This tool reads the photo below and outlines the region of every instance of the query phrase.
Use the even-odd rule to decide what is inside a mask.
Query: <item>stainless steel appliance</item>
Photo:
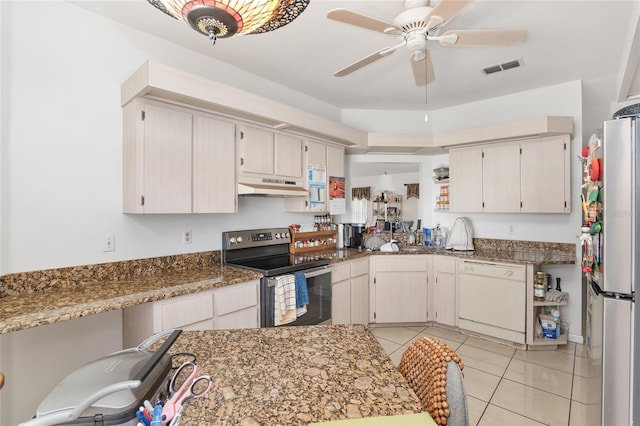
[[[344,225],[344,243],[345,247],[352,248],[362,248],[362,237],[366,230],[366,225],[362,224],[349,223]]]
[[[174,342],[180,334],[181,330],[169,330],[152,336],[135,348],[125,349],[86,364],[71,373],[48,394],[38,407],[35,418],[20,424],[25,426],[74,425],[78,426],[103,425],[138,425],[137,413],[144,400],[156,401],[161,393],[172,366],[172,358],[168,352]],[[155,352],[148,349],[155,342],[166,337],[164,342]]]
[[[583,235],[582,239],[583,253],[582,266],[588,285],[586,323],[587,346],[592,369],[597,372],[589,386],[593,393],[589,396],[595,404],[600,404],[602,425],[621,425],[640,424],[640,352],[638,348],[638,334],[640,330],[640,313],[635,304],[635,293],[640,272],[640,190],[640,104],[614,114],[614,119],[604,123],[602,140],[594,135],[583,153],[585,179]]]
[[[291,238],[288,228],[271,228],[222,232],[222,248],[223,263],[260,272],[264,276],[260,283],[260,327],[274,327],[275,278],[286,274],[305,273],[309,299],[307,307],[307,312],[288,325],[303,325],[330,324],[331,318],[331,270],[328,259],[317,258],[314,256],[296,255],[289,254],[289,245]]]

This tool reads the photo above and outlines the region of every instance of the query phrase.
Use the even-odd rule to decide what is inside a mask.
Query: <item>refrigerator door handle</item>
[[[635,292],[631,292],[630,294],[604,291],[600,288],[598,284],[593,281],[590,281],[591,287],[596,296],[601,296],[605,298],[611,299],[622,300],[627,300],[635,303]]]

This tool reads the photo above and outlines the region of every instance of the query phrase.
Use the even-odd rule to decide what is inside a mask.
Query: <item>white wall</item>
[[[2,14],[2,101],[0,199],[0,274],[41,269],[221,249],[221,231],[266,226],[287,226],[291,223],[312,221],[309,215],[283,214],[283,199],[241,198],[238,214],[172,215],[139,216],[121,214],[122,174],[122,123],[120,103],[120,84],[147,59],[154,60],[229,84],[246,83],[241,88],[288,104],[303,106],[307,111],[338,120],[340,110],[204,56],[117,23],[63,1],[23,2],[1,1]],[[116,252],[103,253],[103,241],[106,233],[116,233]],[[193,230],[193,244],[182,245],[181,232],[187,229]]]

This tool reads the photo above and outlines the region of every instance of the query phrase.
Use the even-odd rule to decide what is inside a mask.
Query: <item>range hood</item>
[[[308,190],[304,188],[302,181],[273,178],[259,178],[240,176],[238,178],[238,195],[270,196],[275,197],[303,197],[308,196]]]

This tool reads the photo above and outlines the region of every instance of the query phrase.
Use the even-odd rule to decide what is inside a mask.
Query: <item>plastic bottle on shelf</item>
[[[444,239],[443,232],[440,226],[440,224],[437,224],[435,228],[433,229],[432,234],[432,246],[437,249],[442,248],[444,245]]]

